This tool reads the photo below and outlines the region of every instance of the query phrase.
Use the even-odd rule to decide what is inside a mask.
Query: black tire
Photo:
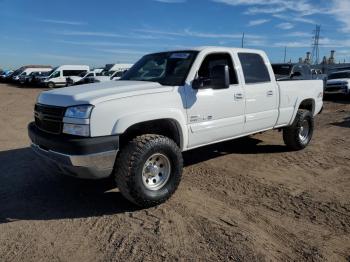
[[[298,110],[294,121],[292,125],[283,129],[283,139],[285,144],[292,150],[301,150],[305,148],[310,142],[313,134],[314,126],[314,120],[313,116],[311,112],[306,110]],[[307,122],[308,128],[308,133],[301,137],[301,132],[305,129],[303,126],[305,122]]]
[[[55,83],[51,82],[50,81],[47,85],[47,87],[51,89],[55,88]]]
[[[181,152],[179,148],[174,141],[161,135],[148,134],[146,135],[138,136],[128,143],[121,151],[117,159],[114,175],[118,187],[123,196],[131,202],[142,207],[149,207],[158,205],[169,199],[176,190],[181,180],[183,165],[183,160]],[[159,190],[150,190],[144,185],[143,178],[143,169],[146,162],[151,156],[158,153],[164,155],[168,158],[170,165],[170,176],[164,185]]]

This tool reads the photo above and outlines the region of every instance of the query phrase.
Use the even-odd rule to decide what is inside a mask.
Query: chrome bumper
[[[105,178],[111,175],[114,165],[118,150],[115,150],[91,154],[81,155],[72,155],[64,154],[50,150],[46,150],[35,144],[32,144],[31,147],[35,153],[43,159],[50,166],[56,168],[58,172],[67,175],[85,179],[98,179]]]

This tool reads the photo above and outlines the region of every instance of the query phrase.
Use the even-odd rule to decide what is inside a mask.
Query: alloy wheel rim
[[[302,142],[306,142],[308,140],[310,131],[310,127],[309,123],[306,119],[304,120],[303,121],[299,130],[299,137]]]
[[[171,166],[170,161],[168,157],[160,153],[156,153],[152,155],[146,160],[146,161],[143,167],[142,174],[142,180],[145,187],[150,190],[155,191],[161,189],[168,181],[170,177],[171,170]]]

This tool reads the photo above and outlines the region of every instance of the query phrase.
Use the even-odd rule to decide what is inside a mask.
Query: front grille
[[[327,87],[334,88],[347,88],[347,83],[345,82],[339,82],[337,83],[327,83]]]
[[[48,106],[49,105],[36,104],[35,107],[35,122],[37,127],[43,131],[54,134],[60,134],[62,130],[62,122],[65,112],[66,109],[64,107]]]
[[[332,86],[328,85],[326,88],[326,91],[333,91],[333,92],[337,91],[346,90],[346,87],[342,86],[344,87],[338,86]]]

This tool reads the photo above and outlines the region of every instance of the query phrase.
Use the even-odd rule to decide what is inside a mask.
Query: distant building
[[[306,53],[306,57],[304,61],[305,64],[311,64],[312,60],[311,62],[311,54],[312,53],[308,52]]]

